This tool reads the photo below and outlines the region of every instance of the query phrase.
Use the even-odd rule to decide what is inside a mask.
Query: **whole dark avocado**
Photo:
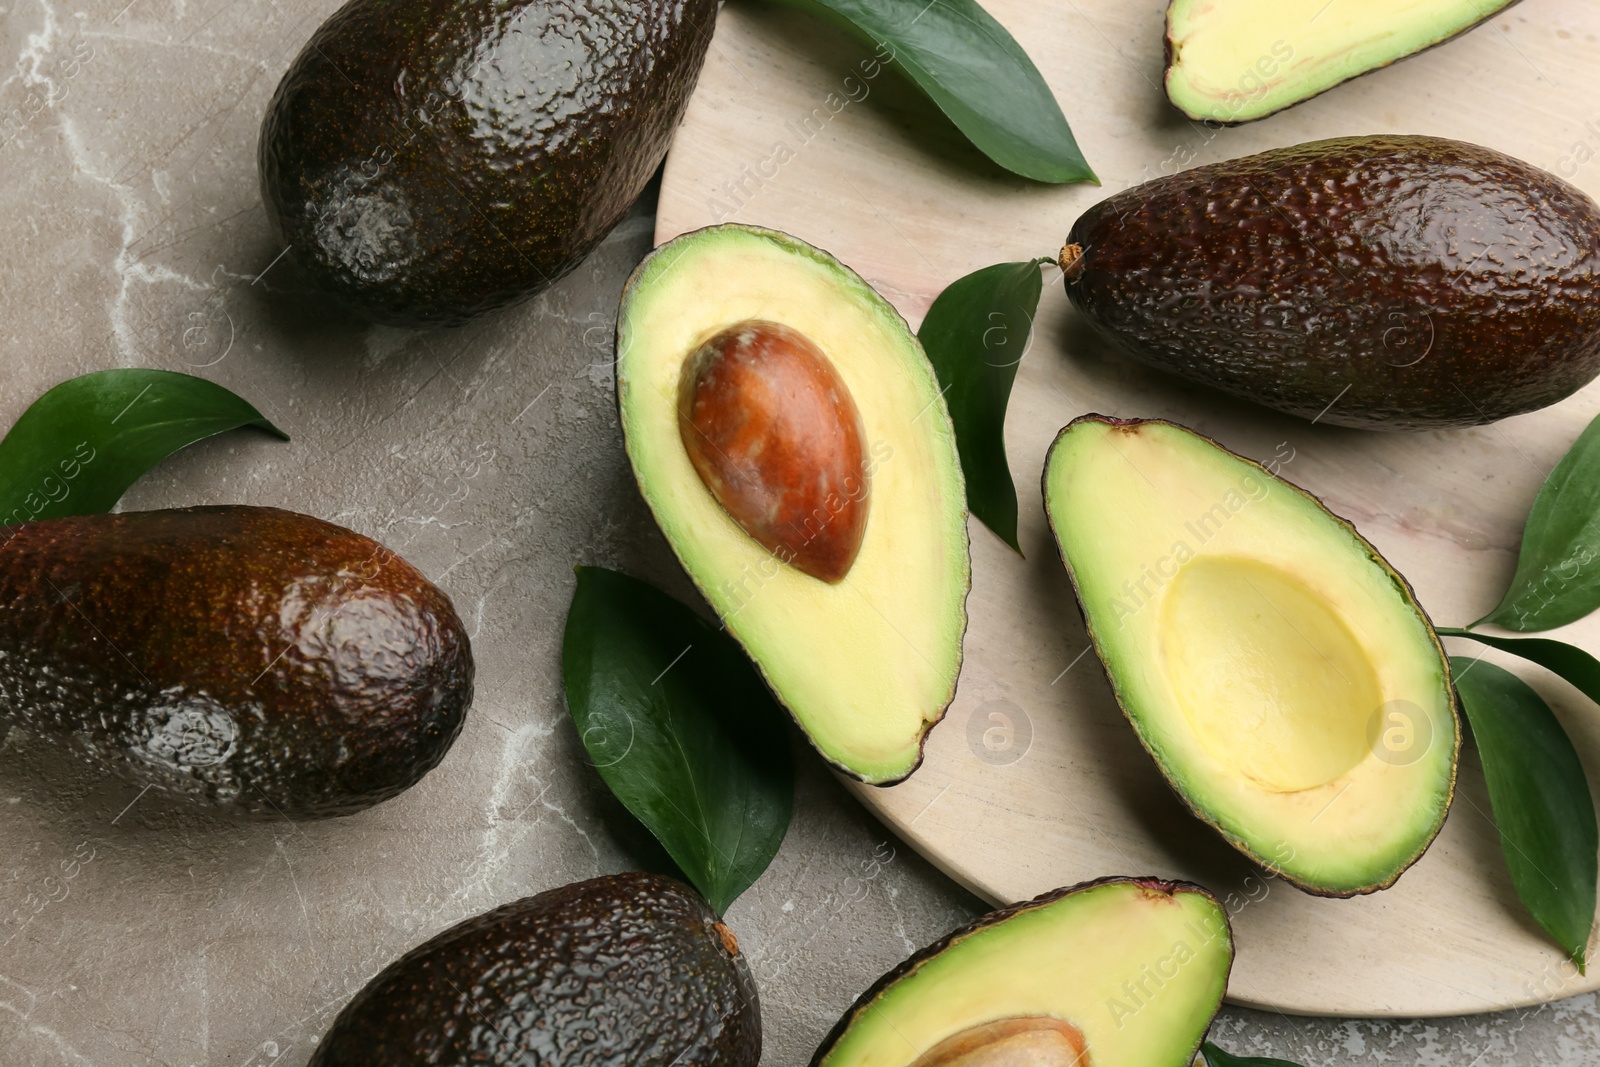
[[[1073,226],[1061,259],[1068,296],[1098,331],[1144,362],[1284,412],[1329,423],[1387,431],[1480,425],[1544,407],[1570,395],[1600,374],[1600,208],[1581,191],[1530,165],[1488,148],[1433,137],[1382,135],[1323,140],[1196,168],[1130,188],[1092,207]]]
[[[295,819],[353,813],[401,793],[439,763],[459,731],[473,693],[473,666],[467,634],[445,594],[392,552],[367,537],[315,518],[273,508],[222,506],[59,518],[23,523],[0,532],[0,719],[79,750],[94,774],[109,772],[241,814]]]
[[[644,873],[625,873],[572,884],[513,902],[450,928],[387,966],[344,1008],[320,1044],[308,1067],[409,1067],[414,1064],[559,1067],[756,1067],[762,1048],[757,991],[733,935],[700,896],[675,880]]]
[[[700,71],[710,40],[717,0],[352,0],[322,25],[287,71],[269,106],[260,135],[259,156],[263,200],[280,236],[315,284],[376,321],[407,326],[455,323],[530,295],[574,268],[622,218],[660,164]]]

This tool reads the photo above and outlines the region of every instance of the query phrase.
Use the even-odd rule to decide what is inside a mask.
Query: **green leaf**
[[[1269,1056],[1235,1056],[1231,1053],[1226,1053],[1207,1040],[1204,1047],[1206,1067],[1299,1067],[1299,1064],[1293,1064],[1285,1059],[1273,1059]]]
[[[1484,660],[1451,658],[1452,673],[1477,744],[1504,853],[1518,895],[1530,913],[1583,972],[1586,947],[1595,913],[1600,833],[1588,784],[1573,744],[1544,700],[1515,675]]]
[[[178,449],[221,432],[251,425],[288,441],[289,437],[231,391],[204,379],[164,370],[118,369],[87,374],[59,384],[34,401],[0,442],[0,526],[35,519],[108,512],[137,479]]]
[[[1546,668],[1564,679],[1596,703],[1600,703],[1600,660],[1581,648],[1549,638],[1511,638],[1480,634],[1474,631],[1449,628],[1437,628],[1438,635],[1469,639],[1517,656]]]
[[[1240,1057],[1223,1051],[1208,1041],[1202,1046],[1207,1067],[1300,1067],[1298,1065],[1282,1059],[1258,1057]]]
[[[720,914],[764,871],[779,848],[790,820],[793,796],[793,762],[782,711],[735,641],[682,604],[647,583],[603,568],[581,567],[564,634],[563,675],[569,711],[589,755],[612,792],[646,826]]]
[[[878,57],[900,68],[981,151],[999,165],[1021,176],[1048,183],[1099,182],[1082,155],[1061,109],[1035,65],[1014,38],[974,0],[814,0],[817,4],[839,17],[878,46]],[[808,7],[804,0],[788,0],[793,6]]]
[[[1544,482],[1536,498],[1525,527],[1516,572],[1502,601],[1490,614],[1472,625],[1491,623],[1520,632],[1548,630],[1575,621],[1600,607],[1600,417],[1591,422]]]
[[[959,279],[939,293],[917,333],[939,380],[953,423],[971,512],[1016,551],[1021,552],[1017,534],[1018,501],[1004,446],[1004,420],[1018,365],[1025,354],[1042,289],[1041,260],[991,265]]]

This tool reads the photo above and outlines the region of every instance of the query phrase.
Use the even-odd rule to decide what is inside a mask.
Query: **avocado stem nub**
[[[739,947],[737,939],[733,931],[724,923],[719,921],[714,924],[714,930],[718,935],[723,947],[728,954],[735,957],[739,955]]]
[[[1083,248],[1075,243],[1068,243],[1062,249],[1059,255],[1058,262],[1064,276],[1068,281],[1072,280],[1082,273]]]

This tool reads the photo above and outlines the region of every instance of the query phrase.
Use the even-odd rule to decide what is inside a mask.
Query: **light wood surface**
[[[1550,1000],[1600,987],[1600,968],[1580,978],[1522,910],[1509,883],[1476,756],[1466,751],[1452,815],[1433,849],[1389,891],[1349,901],[1320,900],[1260,875],[1178,805],[1111,700],[1045,525],[1037,481],[1048,442],[1063,423],[1086,411],[1177,419],[1256,459],[1288,458],[1282,471],[1354,522],[1412,582],[1437,623],[1458,626],[1486,612],[1509,580],[1522,523],[1540,481],[1600,406],[1600,386],[1551,409],[1476,430],[1387,436],[1311,425],[1266,412],[1128,364],[1083,335],[1052,272],[1012,401],[1006,440],[1021,499],[1022,560],[974,522],[974,574],[964,676],[947,718],[931,735],[923,768],[898,788],[856,790],[882,820],[952,876],[995,903],[1023,899],[1055,886],[1115,872],[1194,878],[1223,897],[1232,911],[1239,951],[1230,999],[1297,1014],[1428,1015],[1477,1012]],[[1331,135],[1416,131],[1471,140],[1507,151],[1600,193],[1600,29],[1600,7],[1580,0],[1529,0],[1463,38],[1259,123],[1216,132],[1185,122],[1160,92],[1162,5],[1154,0],[986,0],[986,5],[1030,51],[1062,103],[1103,186],[1042,187],[1007,175],[983,160],[900,79],[873,69],[873,47],[792,12],[736,3],[722,10],[706,71],[668,162],[657,222],[657,241],[721,220],[782,228],[830,250],[880,288],[915,324],[949,281],[988,263],[1054,254],[1074,218],[1097,199],[1168,170]],[[1591,770],[1600,771],[1600,712],[1540,670],[1515,667],[1550,698]],[[1555,635],[1600,650],[1600,621],[1589,619]]]

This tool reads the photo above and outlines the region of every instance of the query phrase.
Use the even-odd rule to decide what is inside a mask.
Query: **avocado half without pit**
[[[1355,77],[1447,41],[1512,5],[1516,0],[1434,0],[1424,3],[1396,4],[1390,0],[1228,0],[1170,0],[1166,16],[1166,91],[1171,102],[1191,118],[1231,125],[1265,117]]]
[[[1148,879],[1110,878],[1052,892],[984,917],[911,957],[878,981],[845,1013],[815,1054],[811,1067],[1190,1067],[1224,995],[1234,954],[1226,910],[1199,886]]]
[[[1046,510],[1093,642],[1120,706],[1171,786],[1193,811],[1245,854],[1304,890],[1345,897],[1387,887],[1422,854],[1441,828],[1452,796],[1459,746],[1457,709],[1447,661],[1431,624],[1405,580],[1350,526],[1301,489],[1190,430],[1163,421],[1119,420],[1089,414],[1063,429],[1049,451],[1043,484]]]
[[[388,548],[367,537],[312,517],[272,508],[221,506],[46,519],[7,528],[0,572],[0,715],[42,742],[70,750],[96,779],[107,773],[194,799],[222,812],[277,819],[349,814],[396,796],[438,764],[458,735],[473,694],[473,662],[467,634],[446,594]]]
[[[822,756],[844,773],[874,785],[900,781],[918,766],[925,733],[941,718],[953,695],[960,664],[969,576],[964,488],[951,425],[933,370],[915,336],[898,313],[862,279],[831,256],[784,233],[726,224],[691,233],[662,245],[635,270],[623,295],[618,324],[617,389],[627,451],[643,496],[685,569]]]
[[[401,1067],[484,1064],[554,1067],[756,1067],[761,1055],[761,1026],[757,991],[733,933],[695,892],[674,880],[643,873],[625,873],[575,883],[510,903],[447,929],[386,967],[340,1012],[309,1063],[311,1067]]]

